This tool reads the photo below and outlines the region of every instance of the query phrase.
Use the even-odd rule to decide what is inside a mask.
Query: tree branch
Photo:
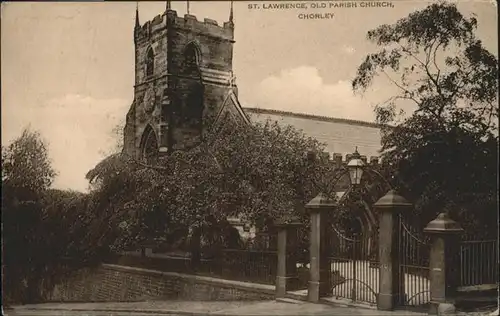
[[[420,105],[420,103],[418,103],[416,99],[410,97],[402,96],[393,96],[389,98],[382,102],[381,102],[382,104],[385,103],[399,99],[408,100],[415,102],[418,105]]]
[[[418,58],[408,49],[399,43],[398,44],[401,48],[403,52],[407,53],[407,54],[418,62],[421,66],[425,67],[426,64]],[[425,48],[424,51],[426,50]]]
[[[408,95],[408,97],[404,97],[404,98],[408,98],[412,100],[417,104],[420,104],[420,101],[416,100],[413,96],[413,93],[407,89],[402,86],[389,76],[386,71],[382,69],[382,71],[389,80],[396,86]]]
[[[428,62],[424,67],[424,69],[429,78],[436,88],[437,93],[442,97],[443,97],[442,91],[438,81],[439,75],[435,78],[434,77],[431,73],[429,67]],[[430,52],[429,51],[428,56],[430,56]],[[429,58],[430,60],[430,57]]]
[[[442,96],[441,88],[439,85],[439,83],[430,72],[429,68],[430,56],[432,50],[431,48],[435,41],[430,45],[428,46],[423,50],[426,52],[426,61],[425,63],[422,61],[409,50],[402,45],[398,43],[402,49],[402,50],[414,59],[421,65],[431,81],[434,85],[438,94]]]
[[[431,43],[424,48],[424,52],[426,53],[426,58],[425,65],[428,65],[430,62],[430,57],[432,50],[432,48],[437,39],[434,39]]]
[[[437,64],[436,57],[437,50],[441,45],[443,43],[439,42],[435,47],[433,53],[433,63],[435,67],[437,70],[436,80],[439,82],[439,78],[440,76],[441,70],[438,66]]]

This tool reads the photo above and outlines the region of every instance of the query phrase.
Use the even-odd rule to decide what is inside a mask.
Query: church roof
[[[360,154],[368,157],[380,155],[381,141],[380,128],[378,124],[374,123],[355,120],[296,113],[258,108],[243,108],[253,122],[259,122],[263,123],[269,120],[276,121],[280,124],[285,125],[291,125],[300,130],[307,136],[314,138],[325,145],[325,150],[330,153],[351,154],[357,145]]]
[[[251,123],[248,116],[242,107],[237,97],[232,89],[231,89],[225,98],[216,116],[215,120],[214,125],[218,124],[225,113],[232,113],[233,116],[238,116],[247,124]]]

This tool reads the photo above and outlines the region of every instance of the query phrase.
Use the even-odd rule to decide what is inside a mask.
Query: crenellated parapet
[[[219,26],[216,20],[206,18],[202,21],[199,21],[196,16],[192,15],[186,14],[182,17],[177,16],[176,11],[172,11],[175,18],[172,19],[172,26],[177,28],[181,28],[188,29],[189,31],[213,37],[217,37],[221,39],[233,40],[234,36],[234,29],[231,23],[224,23],[223,26]],[[169,14],[169,19],[171,16]]]
[[[202,21],[199,21],[195,15],[187,14],[183,16],[178,16],[176,10],[168,10],[163,14],[155,16],[152,20],[146,22],[135,30],[136,41],[139,42],[146,40],[164,31],[168,27],[175,29],[187,31],[196,34],[219,39],[217,40],[234,41],[234,23],[230,21],[228,22],[224,22],[221,27],[218,22],[212,19],[206,18]]]
[[[164,13],[163,15],[159,15],[155,16],[152,20],[146,22],[140,26],[136,27],[134,31],[135,35],[135,41],[138,43],[142,42],[147,41],[154,36],[158,36],[162,35],[167,27],[167,17]]]
[[[338,168],[342,166],[346,166],[351,159],[353,154],[349,153],[349,154],[336,153],[322,152],[320,155],[321,159],[326,159],[333,164]],[[376,156],[372,156],[368,157],[364,155],[361,155],[360,158],[365,164],[374,167],[378,166],[380,163],[380,157]],[[308,160],[315,159],[315,154],[311,152],[307,152],[306,156]]]

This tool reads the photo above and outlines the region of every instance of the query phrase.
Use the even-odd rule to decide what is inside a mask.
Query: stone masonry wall
[[[163,272],[108,264],[104,264],[97,268],[80,270],[63,282],[56,285],[47,301],[84,302],[102,302],[141,301],[155,299],[177,299],[202,300],[249,300],[274,299],[274,287],[263,285],[197,276],[168,272]]]
[[[221,25],[210,19],[198,20],[196,16],[191,15],[177,16],[177,11],[169,10],[141,25],[138,17],[134,31],[135,59],[135,77],[134,100],[125,131],[125,151],[139,159],[142,141],[145,129],[149,124],[155,133],[159,147],[173,149],[185,149],[198,142],[200,132],[184,126],[182,122],[171,120],[163,121],[173,109],[189,106],[186,102],[186,97],[192,93],[194,84],[201,83],[218,87],[205,89],[204,98],[203,125],[209,126],[211,117],[215,116],[219,106],[229,92],[229,84],[220,78],[232,72],[232,58],[234,39],[234,25],[230,22],[225,22]],[[210,75],[206,74],[202,77],[186,72],[185,61],[185,52],[187,45],[191,43],[195,45],[199,54],[198,62],[203,71],[208,70]],[[147,56],[149,50],[153,50],[154,60],[153,74],[146,75]],[[168,133],[172,138],[165,137]]]

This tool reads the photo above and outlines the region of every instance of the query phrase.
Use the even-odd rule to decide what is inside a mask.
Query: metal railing
[[[277,273],[277,251],[271,250],[251,250],[229,249],[223,249],[217,256],[213,258],[206,264],[200,265],[199,272],[214,276],[232,280],[243,281],[274,285]]]
[[[473,286],[489,284],[497,284],[499,281],[499,276],[498,271],[499,267],[498,254],[498,240],[466,240],[461,242],[460,247],[460,286]]]
[[[182,257],[169,255],[168,253],[159,253],[146,249],[143,256],[140,250],[136,251],[123,252],[121,257],[119,263],[138,267],[158,270],[168,272],[174,272],[200,275],[239,281],[253,282],[257,283],[274,285],[276,280],[277,260],[277,251],[273,250],[222,249],[215,253],[211,253],[209,258],[202,256],[198,264],[193,265],[189,256]]]

